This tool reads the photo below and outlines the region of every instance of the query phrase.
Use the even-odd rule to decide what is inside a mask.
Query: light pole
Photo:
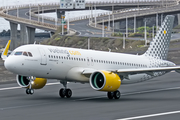
[[[138,14],[139,12],[139,0],[138,1]]]
[[[114,14],[112,15],[113,21],[113,35],[114,33]]]
[[[90,48],[90,38],[88,38],[88,51]]]
[[[17,17],[19,17],[19,1],[17,1],[18,5],[17,6]]]
[[[152,38],[154,38],[154,24],[153,26],[153,31],[152,29],[153,34],[152,32]]]
[[[109,17],[108,26],[108,30],[110,30],[110,14],[109,12]]]
[[[147,46],[147,35],[146,24],[147,20],[146,22],[146,17],[144,21],[145,23],[145,33],[144,37],[145,41],[145,46]]]
[[[55,18],[55,25],[57,29],[57,24],[58,18]],[[57,9],[55,10],[56,12],[57,14]]]
[[[97,24],[96,13],[96,3],[94,7],[95,7],[95,27],[97,27],[96,22]]]
[[[102,31],[102,37],[104,37],[104,18],[103,20]]]
[[[42,23],[44,23],[43,13],[44,13],[43,9],[43,5],[42,8]]]
[[[158,12],[156,15],[156,34],[158,31]]]
[[[123,49],[125,49],[125,33],[123,33]]]
[[[89,5],[89,13],[90,11],[89,16],[89,25],[90,27],[91,18],[91,14],[90,7],[90,3]]]
[[[39,9],[40,5],[38,3],[38,22],[40,22],[39,14],[40,8]]]
[[[126,16],[126,37],[128,37],[128,18]]]
[[[31,5],[29,5],[29,20],[31,20]]]
[[[134,13],[134,33],[136,33],[136,15]]]
[[[70,33],[69,30],[69,11],[68,14],[68,24],[67,28],[68,34]]]

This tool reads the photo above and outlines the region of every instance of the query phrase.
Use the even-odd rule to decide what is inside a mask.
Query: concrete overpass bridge
[[[57,12],[57,16],[64,14],[64,12],[60,13],[58,7],[59,9],[59,3],[49,3],[47,4],[30,5],[12,6],[8,6],[0,8],[0,16],[4,18],[9,21],[10,21],[11,33],[11,38],[12,42],[11,49],[12,50],[18,46],[19,45],[15,42],[18,38],[17,37],[17,25],[20,24],[21,30],[20,39],[21,37],[21,43],[19,44],[23,44],[34,43],[34,39],[35,29],[37,28],[54,32],[56,31],[60,24],[61,19],[56,19],[48,17],[43,17],[38,14],[38,13],[47,12],[51,12],[55,11]],[[171,12],[178,11],[178,7],[180,8],[177,4],[178,4],[179,0],[168,0],[164,1],[160,0],[151,1],[153,0],[148,0],[141,2],[137,3],[132,0],[128,0],[125,2],[120,2],[122,1],[116,2],[105,2],[87,3],[86,5],[86,9],[92,8],[96,8],[93,6],[95,5],[97,9],[111,10],[113,15],[115,16],[115,20],[124,19],[122,12],[125,11],[129,11],[128,13],[124,13],[126,14],[126,18],[129,17],[133,17],[136,12],[136,17],[145,15],[156,14],[152,12],[155,11],[157,15],[157,10],[158,10],[162,9],[166,11],[161,11],[165,13],[171,10]],[[92,14],[88,16],[83,16],[76,18],[70,19],[70,22],[74,23],[75,25],[69,27],[79,31],[81,30],[79,29],[85,28],[89,29],[90,30],[101,32],[101,30],[98,30],[99,25],[97,25],[96,24],[96,28],[89,27],[87,28],[86,23],[87,23],[89,18],[91,18],[91,26],[95,25],[93,22]],[[107,15],[110,13],[105,13],[107,14],[98,14],[97,23],[102,23],[102,18],[106,23],[107,21]],[[136,8],[138,7],[139,12],[135,11],[134,12],[130,12],[134,7]],[[83,35],[86,36],[98,36],[100,35],[88,34],[90,35],[85,35],[86,33]],[[141,12],[143,6],[146,6],[146,10],[142,11]],[[152,11],[149,14],[148,10]],[[130,6],[129,10],[126,7],[127,7]],[[152,6],[156,6],[153,8],[152,10]],[[122,7],[127,9],[123,9],[122,11]],[[60,11],[64,11],[66,10],[62,10]],[[121,16],[123,17],[118,17]]]

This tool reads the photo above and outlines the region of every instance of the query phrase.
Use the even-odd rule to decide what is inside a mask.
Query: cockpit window
[[[33,58],[32,53],[28,52],[28,53],[31,58],[32,56]]]
[[[22,55],[22,52],[17,52],[13,55]]]
[[[24,57],[25,56],[28,56],[27,52],[23,52]]]
[[[14,55],[15,52],[14,51],[10,53],[12,54],[9,55]]]

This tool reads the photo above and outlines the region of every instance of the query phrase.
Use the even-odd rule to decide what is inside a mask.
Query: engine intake
[[[17,75],[16,78],[17,82],[19,85],[20,86],[24,88],[29,88],[31,84],[31,88],[34,89],[39,89],[43,88],[46,84],[47,83],[47,79],[41,78],[28,77],[26,76]],[[31,80],[29,79],[34,78],[34,79],[31,83]]]
[[[121,81],[120,77],[116,74],[111,72],[105,71],[99,71],[92,73],[90,77],[90,84],[92,88],[98,91],[104,91],[113,92],[117,90],[120,86],[121,85]]]

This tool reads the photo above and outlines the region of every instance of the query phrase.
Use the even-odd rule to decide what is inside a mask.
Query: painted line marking
[[[139,119],[146,118],[159,116],[168,115],[180,113],[180,111],[174,111],[170,112],[167,112],[154,114],[146,115],[133,117],[125,118],[119,119],[115,119],[118,120],[130,120]]]
[[[0,91],[6,90],[10,90],[22,88],[23,87],[9,87],[7,88],[0,88]],[[52,85],[61,84],[58,82],[54,82],[56,83],[48,83],[45,85],[49,86]]]
[[[176,87],[172,88],[168,88],[162,89],[153,90],[143,91],[137,92],[127,93],[121,94],[122,96],[133,95],[139,94],[150,93],[163,91],[174,90],[180,89],[180,87]],[[96,97],[89,97],[75,100],[73,101],[81,101],[94,99],[101,98],[106,98],[106,96],[98,96]]]

